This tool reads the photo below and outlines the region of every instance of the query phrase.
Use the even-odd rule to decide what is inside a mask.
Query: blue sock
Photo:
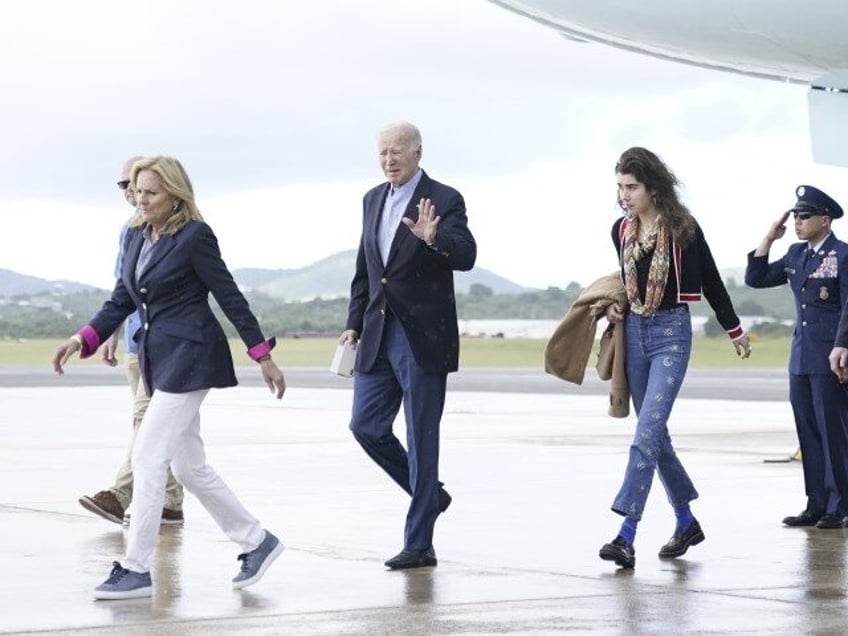
[[[637,528],[638,520],[630,517],[626,517],[621,527],[619,534],[628,544],[632,545],[634,542]]]
[[[676,532],[684,532],[691,524],[694,520],[689,504],[686,503],[674,508],[674,512],[676,517]]]

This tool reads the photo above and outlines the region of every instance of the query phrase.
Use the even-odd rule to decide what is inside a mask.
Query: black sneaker
[[[628,543],[621,535],[617,535],[613,541],[602,546],[599,552],[600,558],[607,561],[614,561],[616,565],[625,569],[631,569],[635,567],[635,549],[633,545]]]

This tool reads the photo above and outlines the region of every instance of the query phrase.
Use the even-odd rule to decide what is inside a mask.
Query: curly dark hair
[[[681,248],[685,248],[694,238],[696,224],[691,212],[679,199],[677,191],[680,182],[674,174],[656,154],[642,147],[631,147],[622,153],[615,166],[615,173],[630,175],[645,186],[653,196],[655,206],[663,223]],[[626,210],[619,199],[619,206]]]

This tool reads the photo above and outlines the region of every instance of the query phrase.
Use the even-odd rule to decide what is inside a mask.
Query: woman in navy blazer
[[[143,380],[151,401],[138,432],[132,455],[135,482],[134,509],[123,565],[116,561],[108,579],[93,592],[96,599],[114,599],[152,596],[150,563],[158,532],[167,468],[207,509],[227,536],[241,546],[241,570],[233,580],[233,588],[242,588],[258,581],[283,548],[283,544],[246,510],[206,460],[199,427],[199,408],[210,388],[230,387],[237,383],[227,338],[207,302],[210,291],[247,346],[249,356],[260,364],[263,378],[279,400],[286,389],[283,374],[270,357],[275,339],[265,340],[257,321],[221,257],[215,235],[197,210],[189,177],[177,159],[161,156],[137,161],[130,172],[140,214],[127,234],[122,274],[111,297],[89,323],[57,349],[52,361],[56,373],[63,374],[63,365],[76,350],[84,358],[90,356],[137,309],[142,316],[142,326],[136,334]]]

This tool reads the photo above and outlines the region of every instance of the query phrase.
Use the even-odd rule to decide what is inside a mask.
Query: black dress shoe
[[[452,502],[452,498],[450,494],[442,487],[440,487],[439,492],[439,512],[441,513],[445,512]]]
[[[829,513],[822,516],[815,524],[818,529],[839,529],[845,527],[844,519],[845,519],[843,515]]]
[[[437,565],[436,553],[432,547],[423,551],[403,550],[398,554],[385,562],[385,566],[392,570],[418,568],[419,567],[432,567]]]
[[[681,532],[675,531],[668,543],[661,547],[658,554],[659,558],[676,558],[685,554],[690,546],[696,545],[704,541],[705,536],[697,520],[693,520],[685,530]]]
[[[635,549],[632,544],[628,544],[622,536],[618,534],[612,542],[603,545],[599,552],[600,558],[607,561],[614,561],[615,564],[625,569],[631,569],[635,567]]]
[[[798,515],[785,517],[782,522],[785,525],[791,527],[803,527],[814,526],[824,516],[823,513],[812,512],[808,510],[805,510]]]

